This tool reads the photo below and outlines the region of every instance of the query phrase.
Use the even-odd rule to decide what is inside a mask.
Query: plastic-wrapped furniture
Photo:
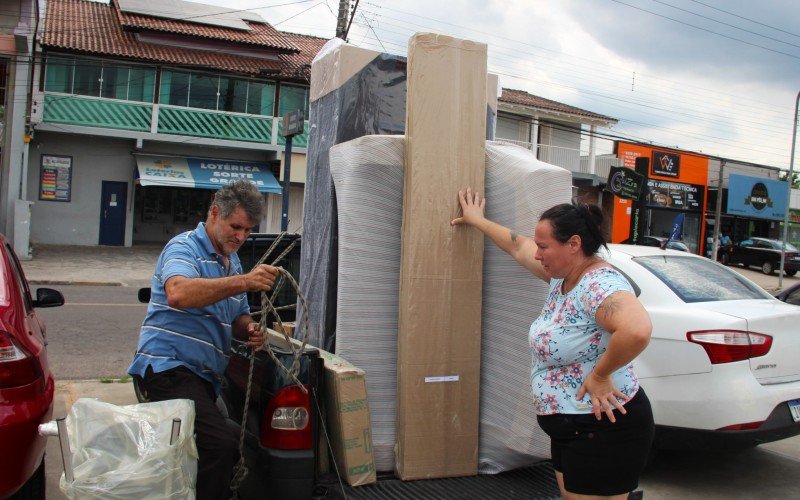
[[[133,500],[194,499],[197,470],[197,451],[194,439],[194,403],[189,400],[173,400],[124,406],[118,406],[91,399],[82,398],[74,403],[67,417],[39,427],[42,435],[59,435],[64,468],[59,487],[68,499],[129,499]]]

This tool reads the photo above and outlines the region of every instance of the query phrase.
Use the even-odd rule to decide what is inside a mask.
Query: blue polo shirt
[[[201,222],[195,229],[176,236],[167,243],[156,264],[154,275],[151,280],[151,296],[146,316],[140,331],[139,345],[127,373],[143,377],[149,365],[157,373],[180,366],[185,366],[204,379],[212,383],[216,392],[220,391],[222,378],[228,363],[231,347],[233,321],[242,315],[250,313],[245,292],[201,308],[178,309],[168,306],[164,285],[172,276],[181,276],[189,278],[219,278],[242,274],[241,264],[236,253],[229,256],[229,269],[225,269],[223,256],[215,251],[206,231],[205,224]]]

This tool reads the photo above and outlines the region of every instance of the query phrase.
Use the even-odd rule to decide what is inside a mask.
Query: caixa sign
[[[787,182],[778,180],[745,176],[736,174],[730,174],[728,200],[726,212],[730,214],[777,220],[783,220],[788,207],[787,198]]]

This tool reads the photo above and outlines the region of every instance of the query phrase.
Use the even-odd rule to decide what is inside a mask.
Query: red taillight
[[[7,332],[0,331],[0,389],[23,386],[36,381],[39,377],[39,370],[37,359],[31,356],[21,348]]]
[[[728,426],[718,429],[719,430],[726,431],[749,430],[753,430],[757,429],[761,427],[764,421],[760,421],[758,422],[752,422],[748,423],[736,424]]]
[[[296,450],[311,449],[313,440],[312,436],[310,396],[297,386],[288,386],[279,391],[270,402],[263,418],[260,442],[265,447],[282,450]],[[306,390],[310,391],[310,387],[306,386]]]
[[[771,348],[772,340],[771,336],[758,333],[734,330],[712,330],[708,331],[687,332],[687,339],[702,346],[705,350],[712,364],[718,364],[745,360],[767,354]]]

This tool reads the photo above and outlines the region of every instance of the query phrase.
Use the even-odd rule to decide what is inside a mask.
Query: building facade
[[[298,109],[308,114],[308,88],[311,60],[327,39],[279,32],[255,14],[175,0],[166,0],[159,6],[137,0],[113,0],[108,5],[87,0],[51,0],[47,3],[36,66],[31,118],[32,135],[26,173],[26,199],[30,201],[30,242],[37,243],[83,245],[130,245],[149,242],[161,243],[203,221],[214,189],[239,177],[255,183],[264,194],[268,210],[257,229],[268,233],[280,230],[285,139],[280,116]],[[288,231],[301,230],[307,130],[293,139]]]
[[[29,95],[31,91],[32,68],[31,59],[37,26],[37,5],[35,0],[8,0],[0,9],[0,230],[14,246],[23,259],[28,257],[27,238],[29,204],[25,200],[24,192],[25,188],[24,166],[27,162],[29,130],[27,124]]]

